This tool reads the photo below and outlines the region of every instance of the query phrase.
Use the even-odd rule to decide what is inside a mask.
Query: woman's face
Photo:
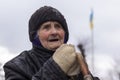
[[[59,46],[60,48],[60,44],[61,45],[64,43],[65,33],[62,27],[58,22],[54,21],[48,21],[44,23],[43,23],[37,33],[39,37],[39,39],[43,47],[48,49],[51,50],[55,51]]]

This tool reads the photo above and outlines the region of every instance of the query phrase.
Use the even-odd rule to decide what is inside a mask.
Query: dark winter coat
[[[52,51],[47,50],[43,48],[38,48],[34,46],[32,50],[22,52],[22,53],[13,59],[8,62],[4,65],[5,76],[5,80],[70,80],[70,77],[67,76],[54,61],[53,62],[52,56],[54,52]],[[83,76],[81,74],[77,76],[73,79],[76,80],[83,80]],[[99,79],[95,79],[93,80],[97,80]]]

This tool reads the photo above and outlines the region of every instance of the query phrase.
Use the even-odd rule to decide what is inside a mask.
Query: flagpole
[[[91,51],[92,55],[91,53],[91,64],[93,75],[94,73],[94,31],[93,18],[94,14],[93,16],[93,9],[91,9],[90,18],[90,22],[91,34],[91,45],[92,43]]]
[[[91,32],[91,36],[92,40],[91,38],[92,48],[92,61],[91,59],[92,63],[92,71],[94,75],[94,30],[92,28]]]

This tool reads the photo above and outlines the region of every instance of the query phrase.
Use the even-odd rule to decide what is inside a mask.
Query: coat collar
[[[41,46],[37,46],[33,44],[33,51],[35,51],[35,54],[39,56],[50,57],[54,54],[55,51],[49,50]]]

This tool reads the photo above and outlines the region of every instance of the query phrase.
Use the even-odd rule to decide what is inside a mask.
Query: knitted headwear
[[[62,26],[65,32],[65,38],[64,42],[66,43],[68,40],[69,36],[68,27],[65,19],[63,15],[56,9],[52,7],[48,6],[44,6],[44,7],[39,8],[31,17],[29,21],[29,37],[31,42],[34,42],[36,35],[37,31],[41,26],[44,22],[49,21],[55,21],[59,22]]]

